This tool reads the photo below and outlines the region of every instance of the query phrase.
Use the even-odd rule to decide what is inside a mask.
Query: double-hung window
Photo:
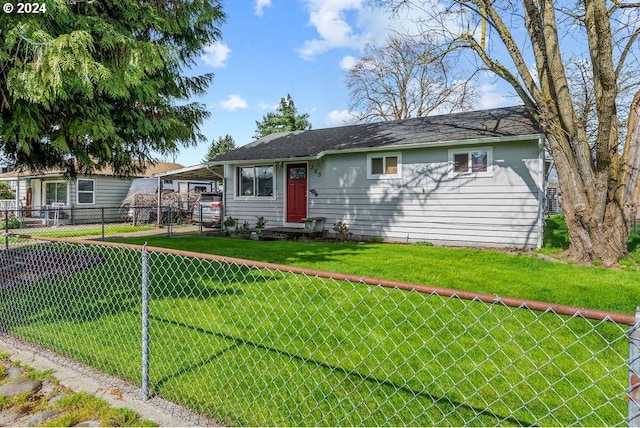
[[[95,180],[91,179],[77,179],[77,205],[84,205],[95,204]]]
[[[273,165],[263,165],[261,166],[239,167],[237,171],[238,182],[237,191],[237,196],[248,197],[269,197],[273,196]]]
[[[470,175],[477,176],[485,176],[487,177],[492,175],[492,147],[477,147],[479,148],[457,149],[449,149],[449,162],[450,166],[449,175],[451,177]]]
[[[401,157],[400,153],[388,153],[384,154],[369,154],[367,157],[367,178],[373,179],[376,178],[397,178],[401,176]]]

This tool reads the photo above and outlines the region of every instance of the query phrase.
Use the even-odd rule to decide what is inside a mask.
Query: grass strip
[[[40,236],[44,237],[65,238],[92,236],[102,236],[103,230],[101,226],[82,229],[76,229],[45,231],[37,231],[30,234],[32,236],[36,237]],[[112,226],[114,225],[106,225],[104,229],[104,234],[123,233],[130,233],[151,230],[156,228],[153,226],[144,226],[122,225]]]

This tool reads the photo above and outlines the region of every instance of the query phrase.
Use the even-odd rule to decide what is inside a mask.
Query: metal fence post
[[[202,224],[203,218],[202,208],[203,206],[201,202],[199,205],[199,234],[202,235],[203,233],[203,222]]]
[[[167,205],[167,216],[168,232],[168,236],[171,237],[172,235],[172,214],[171,205]]]
[[[103,206],[101,209],[101,221],[102,237],[102,241],[105,241],[105,211],[104,213],[105,208]]]
[[[149,275],[148,254],[145,243],[142,250],[142,389],[143,399],[146,400],[150,399],[149,392]]]
[[[629,340],[629,385],[628,408],[628,427],[640,427],[640,307],[637,307],[635,315],[635,321],[634,325],[630,327],[628,334]]]
[[[8,252],[9,248],[9,212],[8,208],[6,209],[5,210],[5,248]]]

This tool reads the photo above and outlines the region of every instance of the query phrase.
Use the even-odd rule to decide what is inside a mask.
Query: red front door
[[[286,202],[287,222],[303,222],[303,219],[307,217],[307,168],[306,164],[289,164],[287,167],[287,198]]]

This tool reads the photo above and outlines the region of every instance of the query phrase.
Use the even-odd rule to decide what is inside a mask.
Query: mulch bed
[[[40,247],[34,248],[28,248],[14,249],[0,252],[0,290],[24,285],[46,279],[54,278],[92,268],[104,262],[106,257],[89,253],[59,252],[46,249]]]

